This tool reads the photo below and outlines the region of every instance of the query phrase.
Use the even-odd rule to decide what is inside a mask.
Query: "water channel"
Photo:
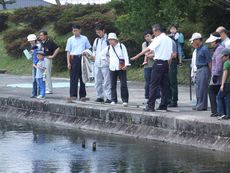
[[[32,124],[17,122],[10,122],[2,119],[0,122],[0,173],[19,173],[23,172],[44,173],[66,173],[71,172],[94,173],[124,172],[133,173],[140,173],[144,172],[151,173],[159,172],[166,173],[178,173],[195,173],[199,172],[204,173],[215,172],[219,173],[230,172],[230,153],[207,150],[203,150],[179,145],[167,144],[160,142],[148,141],[126,137],[69,129],[65,129],[51,126],[40,126]],[[96,152],[92,148],[93,142],[96,142]]]

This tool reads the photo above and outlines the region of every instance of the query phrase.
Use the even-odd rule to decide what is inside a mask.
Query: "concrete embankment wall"
[[[230,152],[230,126],[229,122],[211,121],[208,122],[194,119],[174,116],[170,116],[170,113],[164,114],[166,113],[146,113],[136,109],[124,109],[108,106],[102,106],[90,104],[73,103],[69,104],[65,103],[54,103],[44,100],[38,101],[40,100],[25,99],[13,97],[0,97],[0,116],[9,119],[15,119],[25,121],[35,122],[39,124],[55,124],[73,128],[77,128],[115,134],[131,136],[139,138],[155,140],[192,146],[203,148],[226,151]]]

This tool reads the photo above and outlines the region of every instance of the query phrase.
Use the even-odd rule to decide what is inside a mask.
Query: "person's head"
[[[150,30],[148,30],[144,32],[144,37],[145,41],[150,42],[152,38],[152,31]]]
[[[31,45],[34,45],[36,43],[37,37],[35,34],[29,34],[27,37],[27,41],[30,42]]]
[[[41,51],[37,51],[37,57],[39,60],[43,60],[45,55],[44,52],[40,50]]]
[[[196,48],[200,47],[200,46],[202,43],[202,35],[199,33],[193,33],[193,34],[189,41],[190,41],[193,47]]]
[[[116,33],[109,33],[108,37],[109,43],[110,45],[114,46],[118,43],[118,39]]]
[[[154,36],[158,37],[156,36],[158,36],[163,32],[165,32],[164,28],[159,24],[156,24],[152,26],[152,29]]]
[[[206,41],[206,43],[210,43],[212,47],[214,47],[219,43],[221,42],[221,38],[219,33],[217,32],[213,32],[215,33],[210,34],[210,36]]]
[[[220,26],[216,29],[216,33],[217,31],[219,33],[222,40],[225,40],[228,36],[228,34],[227,36],[228,32],[225,27],[221,26]]]
[[[81,30],[81,26],[78,24],[73,24],[72,27],[72,32],[74,36],[80,36]]]
[[[223,62],[230,59],[230,48],[224,48],[221,53]]]
[[[172,25],[170,28],[170,32],[173,34],[177,33],[177,26],[176,25]]]
[[[44,30],[43,30],[39,32],[39,39],[42,41],[46,41],[48,38],[48,32]]]
[[[105,35],[105,29],[103,24],[99,23],[97,25],[96,23],[95,30],[97,35],[101,38]]]

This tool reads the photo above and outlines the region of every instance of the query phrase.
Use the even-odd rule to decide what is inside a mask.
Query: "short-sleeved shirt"
[[[149,67],[153,68],[152,67],[154,63],[154,62],[153,58],[148,58],[147,64],[144,65],[144,68],[151,68]],[[142,43],[142,51],[148,47],[148,45],[150,45],[152,41],[150,42],[146,42],[146,41]]]
[[[163,60],[165,61],[170,59],[171,58],[172,50],[172,45],[173,47],[172,43],[171,38],[168,37],[165,33],[161,33],[160,35],[154,38],[152,42],[148,47],[150,49],[154,51],[155,57],[154,59],[157,60]]]
[[[66,46],[66,49],[64,49],[68,52],[70,52],[70,55],[78,55],[82,54],[84,50],[91,48],[91,46],[87,37],[83,35],[81,35],[77,37],[73,35],[69,38],[68,38]]]
[[[208,66],[208,65],[211,61],[212,60],[211,57],[210,53],[208,49],[205,45],[202,44],[199,48],[197,48],[196,60],[196,64],[197,68],[204,66]]]
[[[228,71],[227,78],[225,82],[226,83],[230,83],[230,60],[228,60],[224,62],[224,66],[223,69]]]
[[[58,47],[52,40],[49,39],[47,40],[46,41],[41,43],[44,50],[45,55],[48,56],[52,56],[54,52]]]
[[[39,61],[37,57],[37,51],[41,49],[41,45],[42,44],[38,43],[34,46],[38,47],[34,49],[32,47],[33,51],[33,55],[32,53],[33,58],[32,61],[33,59],[33,64],[35,64],[35,66],[38,62]]]
[[[42,78],[43,77],[43,73],[45,69],[45,63],[44,58],[43,60],[39,60],[37,64],[36,73],[36,77],[34,78]]]

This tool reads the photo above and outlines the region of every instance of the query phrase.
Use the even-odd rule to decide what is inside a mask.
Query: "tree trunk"
[[[2,5],[3,9],[3,10],[7,10],[7,9],[6,5],[5,0],[0,0],[0,4]]]
[[[55,0],[57,5],[60,6],[61,6],[60,0]]]

